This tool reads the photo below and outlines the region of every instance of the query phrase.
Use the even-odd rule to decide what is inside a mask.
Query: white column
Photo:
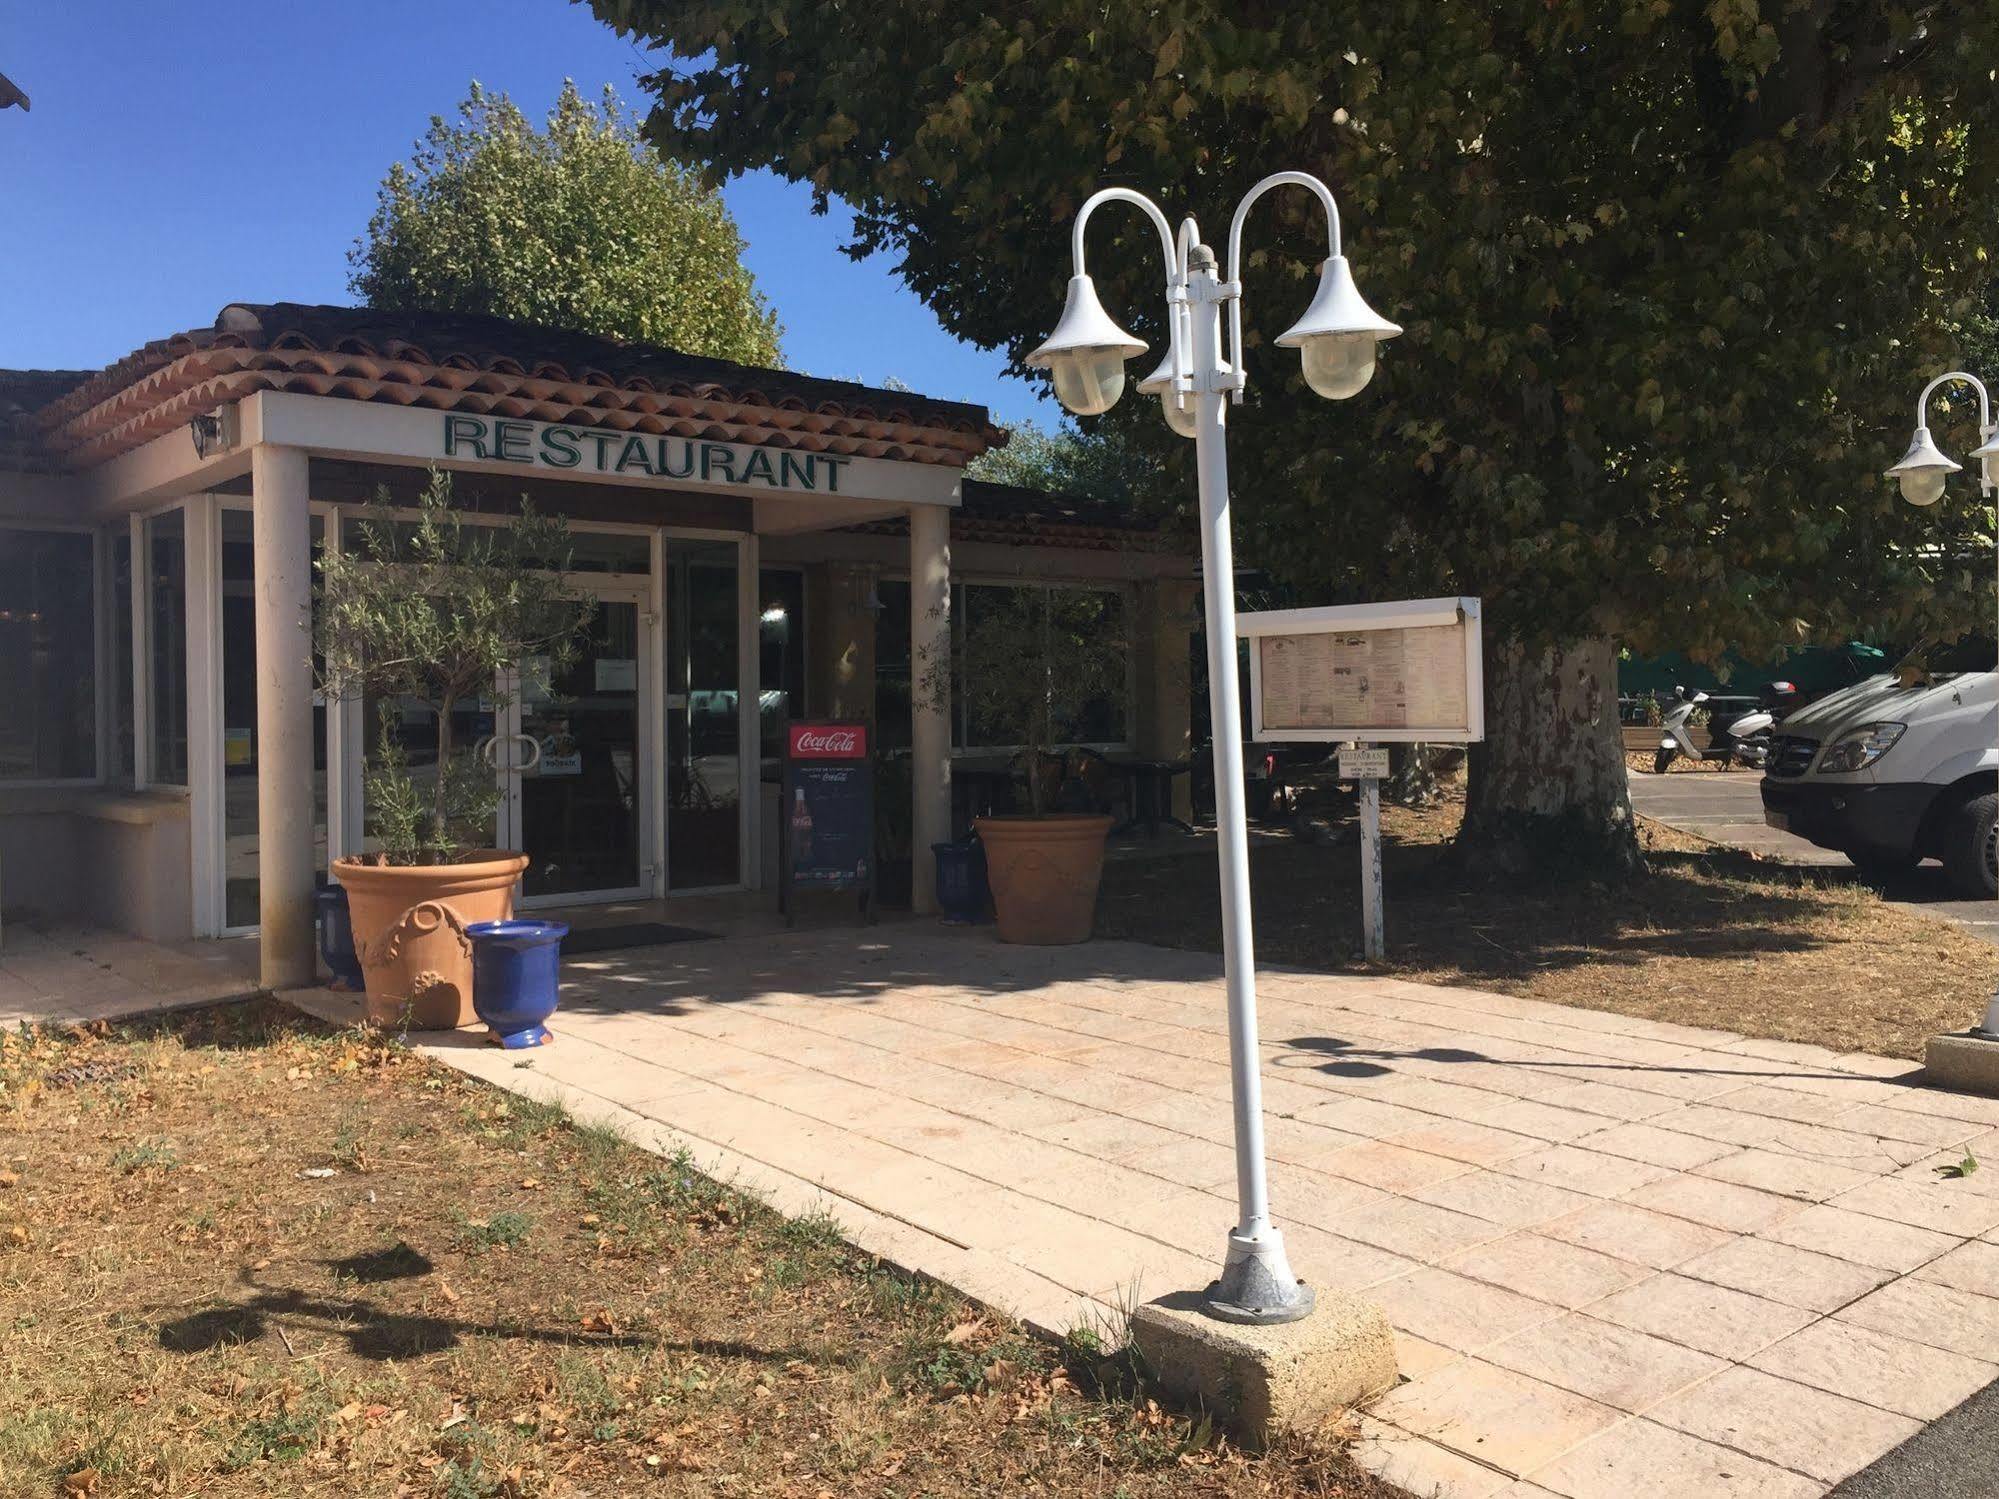
[[[936,912],[934,843],[950,838],[951,804],[950,560],[948,508],[923,505],[912,507],[910,519],[910,625],[912,688],[912,826],[913,910],[922,915]]]
[[[252,451],[253,524],[257,709],[258,817],[261,983],[273,989],[303,986],[314,979],[313,893],[314,889],[310,512],[307,456],[302,449],[259,444]]]

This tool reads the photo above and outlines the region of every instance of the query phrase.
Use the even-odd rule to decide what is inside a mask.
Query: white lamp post
[[[1990,499],[1999,489],[1999,423],[1995,423],[1991,394],[1984,382],[1968,372],[1954,371],[1938,377],[1925,388],[1917,404],[1916,429],[1907,452],[1886,474],[1897,479],[1904,499],[1921,508],[1935,504],[1944,494],[1948,477],[1963,468],[1936,447],[1927,424],[1927,407],[1932,396],[1947,383],[1965,383],[1976,391],[1979,402],[1979,429],[1983,444],[1970,455],[1979,462],[1980,493]],[[1999,989],[1995,989],[1983,1019],[1973,1034],[1990,1039],[1999,1039]]]
[[[1338,208],[1326,184],[1304,172],[1281,172],[1259,182],[1239,203],[1230,226],[1227,280],[1190,216],[1176,235],[1154,202],[1129,188],[1104,188],[1085,202],[1072,229],[1073,276],[1056,330],[1026,361],[1050,370],[1058,399],[1075,414],[1099,415],[1123,394],[1126,361],[1145,352],[1145,345],[1110,320],[1085,269],[1084,236],[1089,215],[1113,199],[1138,205],[1157,227],[1164,253],[1169,344],[1165,357],[1138,389],[1160,397],[1169,427],[1196,442],[1239,1209],[1239,1223],[1229,1236],[1223,1272],[1205,1293],[1208,1311],[1225,1320],[1266,1324],[1299,1320],[1311,1312],[1315,1295],[1293,1275],[1268,1208],[1255,1004],[1255,979],[1243,773],[1225,428],[1226,405],[1241,402],[1246,383],[1241,337],[1240,235],[1249,207],[1274,187],[1298,184],[1318,194],[1326,213],[1330,246],[1317,294],[1305,314],[1275,342],[1300,351],[1305,379],[1329,400],[1349,398],[1365,387],[1374,371],[1376,344],[1402,330],[1366,306],[1342,254]],[[1224,304],[1230,309],[1226,347],[1220,318]]]

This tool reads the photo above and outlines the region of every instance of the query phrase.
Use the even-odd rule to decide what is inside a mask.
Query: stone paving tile
[[[1741,1147],[1752,1147],[1764,1144],[1776,1134],[1783,1121],[1768,1116],[1743,1113],[1705,1103],[1689,1105],[1652,1118],[1649,1122],[1656,1127]]]
[[[1913,1274],[1917,1279],[1935,1282],[1962,1291],[1999,1299],[1999,1245],[1982,1241],[1970,1242],[1918,1268]]]
[[[1548,1106],[1573,1109],[1600,1115],[1612,1120],[1639,1121],[1672,1111],[1678,1106],[1671,1096],[1594,1081],[1579,1081],[1541,1096],[1538,1101]]]
[[[1627,1202],[1738,1234],[1755,1233],[1807,1209],[1801,1201],[1686,1172],[1645,1185],[1625,1196]]]
[[[1837,1483],[1920,1430],[1918,1421],[1749,1368],[1736,1366],[1660,1404],[1650,1414],[1652,1419],[1697,1437],[1715,1441],[1827,1483]]]
[[[1539,1181],[1492,1171],[1478,1171],[1422,1187],[1409,1194],[1418,1200],[1466,1214],[1509,1228],[1525,1228],[1574,1211],[1593,1200],[1585,1195]]]
[[[1886,1332],[1975,1358],[1987,1358],[1999,1347],[1999,1299],[1912,1277],[1894,1281],[1834,1314],[1838,1319],[1881,1332]]]
[[[1555,1107],[1527,1098],[1509,1098],[1504,1103],[1483,1112],[1472,1122],[1554,1143],[1569,1143],[1601,1130],[1604,1121],[1600,1116],[1577,1110]]]
[[[1740,1361],[1815,1321],[1814,1313],[1682,1275],[1665,1273],[1613,1294],[1585,1308],[1589,1315],[1667,1339],[1725,1359]]]
[[[1956,1181],[1936,1179],[1926,1182],[1887,1178],[1864,1184],[1832,1199],[1832,1206],[1964,1238],[1972,1237],[1999,1226],[1999,1198],[1965,1192]]]
[[[1825,1318],[1746,1360],[1754,1368],[1923,1421],[1935,1420],[1999,1376],[1999,1364],[1973,1358],[1833,1318]]]
[[[1576,1312],[1541,1323],[1479,1350],[1479,1358],[1627,1412],[1639,1413],[1729,1366],[1726,1360],[1632,1329]]]
[[[1507,1173],[1597,1198],[1620,1198],[1642,1186],[1669,1176],[1671,1169],[1578,1145],[1561,1145],[1529,1153],[1503,1162],[1499,1168]]]
[[[1368,1141],[1321,1156],[1313,1163],[1317,1170],[1392,1192],[1410,1193],[1448,1179],[1463,1176],[1475,1169],[1462,1161],[1379,1141]]]
[[[1427,1123],[1387,1136],[1389,1143],[1453,1158],[1472,1165],[1493,1166],[1542,1148],[1544,1142],[1536,1138],[1476,1123],[1433,1119]]]
[[[1676,1266],[1677,1273],[1813,1312],[1830,1313],[1894,1278],[1894,1272],[1860,1265],[1838,1258],[1760,1238],[1737,1238],[1712,1251]]]
[[[1676,1171],[1686,1171],[1734,1152],[1738,1146],[1641,1122],[1619,1124],[1607,1129],[1598,1129],[1571,1142],[1582,1148]]]
[[[1729,1234],[1624,1203],[1598,1203],[1542,1226],[1540,1232],[1573,1244],[1664,1270],[1728,1242]]]
[[[1672,1499],[1698,1495],[1705,1499],[1819,1499],[1827,1485],[1799,1474],[1643,1419],[1627,1420],[1532,1473],[1533,1480],[1564,1499]]]
[[[1958,1241],[1948,1235],[1850,1211],[1836,1205],[1820,1203],[1761,1231],[1761,1237],[1896,1273],[1905,1273],[1953,1248]]]
[[[1826,1124],[1852,1106],[1841,1099],[1759,1083],[1733,1091],[1712,1100],[1718,1106],[1741,1112],[1779,1118],[1798,1123]]]
[[[1358,1417],[1349,1454],[1360,1468],[1408,1493],[1430,1499],[1487,1499],[1509,1490],[1515,1480],[1491,1466],[1471,1460],[1427,1440],[1365,1415]]]
[[[1370,1292],[1370,1298],[1382,1307],[1397,1330],[1460,1353],[1471,1353],[1523,1329],[1562,1314],[1558,1307],[1437,1268],[1428,1268],[1379,1285]]]
[[[1520,1478],[1623,1419],[1616,1409],[1475,1358],[1452,1363],[1426,1378],[1400,1386],[1375,1404],[1372,1413],[1376,1418]]]
[[[1863,1104],[1841,1113],[1828,1122],[1841,1129],[1938,1148],[1961,1145],[1979,1135],[1980,1127],[1974,1123],[1877,1104]]]
[[[1466,1251],[1444,1262],[1444,1269],[1570,1310],[1597,1300],[1655,1273],[1647,1267],[1531,1232],[1519,1232]]]
[[[1873,1179],[1876,1173],[1766,1149],[1749,1148],[1695,1169],[1702,1175],[1808,1201],[1820,1202]]]

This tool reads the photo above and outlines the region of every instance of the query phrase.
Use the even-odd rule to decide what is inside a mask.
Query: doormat
[[[713,939],[714,933],[657,922],[647,922],[584,928],[573,928],[562,944],[562,956],[568,957],[641,947],[699,940]]]

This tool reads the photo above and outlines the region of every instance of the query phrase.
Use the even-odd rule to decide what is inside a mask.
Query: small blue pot
[[[474,1011],[489,1028],[489,1038],[509,1050],[546,1045],[552,1038],[545,1023],[558,1007],[559,945],[571,930],[565,923],[525,920],[474,923],[465,928],[472,945]]]
[[[974,837],[962,841],[932,844],[936,867],[936,890],[938,906],[948,924],[974,924],[982,921],[990,900],[986,854],[982,843]]]
[[[315,888],[321,958],[339,986],[358,991],[363,985],[363,976],[354,941],[348,902],[348,892],[336,881]]]

